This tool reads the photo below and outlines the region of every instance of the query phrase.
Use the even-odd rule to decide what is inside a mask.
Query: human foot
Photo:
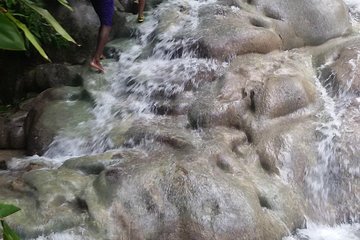
[[[101,64],[99,60],[97,60],[94,58],[93,58],[90,63],[90,67],[102,73],[104,73],[104,69]]]
[[[137,21],[139,23],[145,22],[144,21],[144,16],[142,15],[143,16],[138,16]]]

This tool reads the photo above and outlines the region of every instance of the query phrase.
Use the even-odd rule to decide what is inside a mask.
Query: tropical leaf
[[[15,5],[15,0],[4,0],[6,4],[6,6],[10,7],[14,5]]]
[[[21,209],[13,205],[9,204],[4,204],[0,203],[0,218],[4,218],[20,210],[21,210]]]
[[[41,55],[44,58],[49,61],[50,61],[49,57],[47,55],[44,50],[41,46],[36,38],[30,31],[25,24],[24,24],[15,18],[8,12],[4,14],[11,20],[11,21],[15,23],[18,28],[19,28],[24,32],[25,36],[31,43]]]
[[[24,0],[22,0],[22,2],[42,16],[55,30],[58,33],[65,39],[70,42],[77,44],[76,42],[66,31],[55,19],[46,9],[39,7],[28,1]]]
[[[65,7],[72,11],[73,11],[72,7],[70,6],[67,0],[59,0],[57,1]]]
[[[20,240],[20,238],[9,226],[4,220],[1,220],[1,224],[3,228],[3,240]]]
[[[21,34],[15,24],[8,19],[4,14],[0,12],[0,30],[1,28],[0,35],[0,49],[11,50],[26,50],[24,44],[24,40]]]

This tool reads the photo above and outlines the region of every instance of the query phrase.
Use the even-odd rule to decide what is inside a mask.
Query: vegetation
[[[29,41],[41,55],[41,56],[50,61],[42,46],[42,43],[58,43],[60,38],[66,41],[76,43],[75,41],[63,28],[48,11],[44,8],[39,0],[0,0],[0,49],[18,51],[22,51],[29,48]],[[68,0],[56,0],[61,4],[70,10],[72,10],[67,1]]]
[[[5,204],[0,203],[0,220],[2,228],[3,234],[3,240],[20,240],[19,236],[13,231],[5,221],[4,218],[20,210],[22,210],[21,209],[13,205]]]

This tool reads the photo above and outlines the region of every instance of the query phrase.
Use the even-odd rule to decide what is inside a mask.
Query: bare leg
[[[143,14],[145,5],[145,0],[139,0],[138,7],[138,22],[143,22],[144,20],[144,12]]]
[[[101,25],[99,29],[98,37],[97,41],[97,45],[95,53],[90,63],[90,66],[102,72],[104,72],[104,69],[100,62],[100,59],[103,54],[104,47],[108,40],[109,34],[111,30],[111,26]]]

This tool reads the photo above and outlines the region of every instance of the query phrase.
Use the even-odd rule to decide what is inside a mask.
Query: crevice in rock
[[[274,12],[276,11],[269,9],[271,8],[264,8],[264,15],[269,18],[282,21],[282,19],[280,15],[278,14],[280,13]]]
[[[88,205],[85,200],[78,197],[75,199],[76,203],[75,201],[76,205],[77,209],[78,209],[82,212],[88,212],[89,210]]]
[[[0,161],[0,170],[7,170],[7,166],[5,161]]]
[[[264,208],[269,209],[271,210],[272,208],[267,198],[261,195],[258,195],[259,202],[261,207]]]
[[[143,197],[144,202],[146,207],[146,210],[150,213],[155,213],[159,212],[159,208],[155,202],[153,197],[152,196],[148,191],[144,190],[142,195]]]
[[[244,131],[245,134],[247,138],[247,142],[250,144],[253,143],[253,138],[251,134],[247,131]]]
[[[172,110],[174,109],[170,108],[172,107],[165,104],[154,103],[151,107],[151,112],[152,112],[157,115],[172,115],[174,111]]]
[[[268,28],[270,27],[264,20],[257,18],[250,18],[250,24],[256,27]]]
[[[255,94],[254,90],[251,90],[250,93],[250,101],[251,99],[250,110],[253,112],[255,112],[256,108],[255,106],[255,102],[254,98]]]
[[[217,167],[218,167],[225,172],[232,172],[232,168],[228,161],[226,160],[224,156],[219,155],[216,159],[216,163]]]
[[[265,171],[270,172],[271,172],[272,168],[271,170],[271,166],[268,161],[263,160],[263,158],[260,158],[260,162],[261,166]]]

